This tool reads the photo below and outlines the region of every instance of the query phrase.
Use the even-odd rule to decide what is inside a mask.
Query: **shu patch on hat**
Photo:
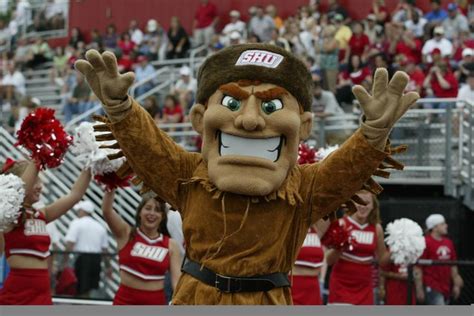
[[[238,66],[250,65],[259,66],[270,68],[277,68],[283,60],[284,58],[282,55],[267,51],[261,50],[249,50],[242,52],[240,56],[235,65]]]

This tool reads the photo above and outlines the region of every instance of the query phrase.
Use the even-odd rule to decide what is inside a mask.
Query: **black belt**
[[[183,266],[182,267],[182,271],[187,273],[206,284],[215,287],[221,291],[227,293],[250,292],[268,291],[278,287],[289,287],[290,283],[287,274],[283,273],[275,273],[250,277],[230,277],[217,274],[205,267],[201,268],[200,264],[186,258]]]

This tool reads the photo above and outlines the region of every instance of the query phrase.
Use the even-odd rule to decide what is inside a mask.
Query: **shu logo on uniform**
[[[319,238],[317,234],[313,233],[310,233],[306,235],[302,248],[303,247],[321,247],[320,239]]]
[[[247,50],[242,53],[237,61],[235,65],[237,66],[250,65],[261,66],[269,68],[276,68],[282,62],[284,58],[282,55],[266,51],[260,50]]]
[[[144,258],[159,262],[162,262],[165,258],[168,252],[168,249],[166,248],[156,246],[152,246],[137,242],[134,246],[131,252],[132,256]]]
[[[451,251],[449,247],[445,246],[439,246],[436,252],[439,260],[449,260],[451,257]]]
[[[27,236],[39,235],[42,236],[48,236],[49,234],[46,228],[45,222],[43,220],[33,219],[27,219],[25,222],[24,230],[24,234]]]
[[[362,244],[370,245],[373,243],[374,239],[374,233],[372,232],[368,232],[356,230],[352,230],[351,234],[355,239],[357,243]]]

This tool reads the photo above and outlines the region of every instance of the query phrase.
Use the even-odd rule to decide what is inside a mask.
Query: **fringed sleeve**
[[[155,192],[160,199],[167,202],[175,209],[180,209],[180,202],[183,198],[179,196],[179,184],[178,179],[190,178],[201,159],[201,155],[197,153],[189,153],[176,144],[167,134],[159,129],[154,121],[146,111],[137,103],[133,101],[132,108],[129,114],[122,120],[116,123],[112,123],[104,117],[98,119],[103,123],[94,127],[96,131],[104,132],[111,131],[100,136],[100,140],[114,140],[118,142],[108,146],[116,149],[121,148],[120,152],[109,157],[110,160],[125,156],[127,161],[117,172],[118,177],[125,177],[133,173],[137,176],[131,181],[136,185],[143,184],[142,193],[148,190]]]
[[[386,169],[403,169],[403,165],[392,158],[392,155],[406,150],[405,146],[391,148],[389,141],[384,152],[378,150],[369,144],[360,129],[337,150],[330,155],[319,164],[306,165],[302,166],[302,182],[301,189],[305,207],[309,212],[311,224],[322,218],[335,219],[336,211],[340,208],[344,208],[349,215],[356,211],[355,203],[361,202],[355,194],[358,191],[364,189],[375,194],[381,193],[382,187],[371,176],[379,176],[388,178],[390,174]]]

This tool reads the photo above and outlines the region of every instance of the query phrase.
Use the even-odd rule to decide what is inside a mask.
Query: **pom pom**
[[[22,123],[20,129],[17,133],[18,140],[16,146],[21,145],[30,151],[30,156],[36,163],[39,169],[52,168],[59,166],[62,162],[65,154],[72,141],[72,137],[68,135],[59,121],[54,116],[54,110],[46,108],[39,108],[27,116]]]
[[[304,143],[299,144],[298,155],[298,164],[310,164],[316,162],[316,152],[313,148],[308,145]]]
[[[11,225],[17,222],[25,195],[23,184],[23,181],[18,177],[9,173],[8,175],[0,175],[0,232],[2,232],[6,229]]]
[[[333,222],[332,222],[324,235],[321,240],[321,243],[328,248],[333,248],[341,250],[345,249],[352,250],[355,240],[347,228],[338,220]]]
[[[132,179],[132,175],[130,175],[124,178],[120,178],[115,172],[110,172],[112,173],[107,173],[102,175],[98,175],[94,176],[94,179],[99,183],[103,184],[108,191],[110,191],[117,188],[121,188],[130,186],[130,180]]]
[[[415,222],[406,218],[402,218],[388,224],[386,228],[386,234],[388,235],[385,240],[390,249],[391,254],[391,258],[396,265],[403,265],[414,264],[422,254],[426,246],[425,239],[421,227]]]
[[[326,148],[320,148],[317,152],[315,156],[315,160],[318,162],[319,162],[323,160],[333,152],[339,148],[339,145],[333,145],[335,146],[330,146]]]

